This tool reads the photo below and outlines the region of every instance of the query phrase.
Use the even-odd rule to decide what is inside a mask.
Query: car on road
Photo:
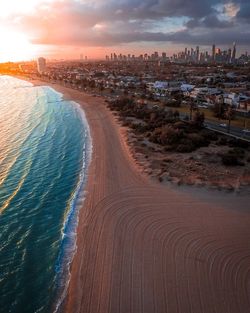
[[[207,109],[208,108],[208,104],[206,103],[201,103],[203,104],[198,104],[198,108],[206,108]]]
[[[223,123],[219,124],[220,127],[226,128],[227,126],[227,124]]]

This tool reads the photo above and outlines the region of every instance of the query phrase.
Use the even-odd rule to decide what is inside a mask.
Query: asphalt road
[[[221,123],[213,122],[205,120],[205,127],[210,128],[210,129],[222,132],[226,134],[228,134],[228,128],[227,123]],[[250,129],[249,132],[247,132],[243,131],[243,129],[235,126],[231,126],[230,129],[230,134],[234,136],[249,140],[250,142]]]
[[[204,125],[205,127],[210,129],[213,130],[218,131],[227,135],[228,135],[228,127],[226,122],[225,121],[219,122],[217,122],[209,120],[205,120]],[[246,140],[250,141],[250,128],[248,132],[242,130],[244,129],[239,127],[233,126],[230,127],[230,132],[229,134],[233,136],[239,137]],[[182,113],[181,112],[180,117],[184,119],[186,116],[190,116],[188,114]]]

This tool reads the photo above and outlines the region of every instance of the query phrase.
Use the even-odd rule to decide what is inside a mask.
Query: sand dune
[[[64,312],[73,313],[235,313],[250,313],[250,215],[249,196],[239,196],[231,194],[211,192],[202,192],[196,189],[185,190],[163,186],[153,182],[142,174],[132,158],[122,132],[111,113],[107,110],[101,99],[88,96],[76,91],[53,85],[58,90],[64,93],[67,97],[80,103],[85,110],[90,127],[94,146],[87,185],[87,196],[83,207],[80,212],[77,243],[78,249],[72,264],[72,274],[67,297],[65,301]]]

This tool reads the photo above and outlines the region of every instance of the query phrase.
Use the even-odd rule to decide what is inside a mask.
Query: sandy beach
[[[240,195],[214,191],[204,191],[194,188],[182,188],[165,186],[153,181],[141,171],[140,167],[133,158],[126,140],[126,133],[106,106],[103,99],[90,96],[81,92],[57,85],[31,81],[35,84],[49,85],[64,95],[66,99],[78,102],[84,110],[89,124],[93,143],[93,153],[86,188],[86,199],[80,213],[77,237],[77,250],[71,268],[71,278],[67,295],[62,311],[70,313],[155,313],[248,313],[250,306],[250,218],[249,195]]]

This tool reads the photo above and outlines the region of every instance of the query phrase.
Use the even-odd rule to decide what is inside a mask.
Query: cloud
[[[35,12],[19,16],[13,15],[7,22],[29,34],[32,42],[37,44],[95,46],[110,46],[140,42],[167,42],[189,44],[202,44],[209,45],[215,42],[219,44],[228,44],[236,40],[238,44],[250,45],[249,34],[245,25],[250,22],[250,5],[249,0],[226,1],[222,0],[141,0],[77,0],[56,0],[51,2],[41,3],[35,8]],[[184,23],[174,32],[166,26],[166,18],[169,24],[173,23],[178,19]]]
[[[216,28],[220,29],[229,28],[234,26],[234,21],[222,20],[220,20],[214,13],[210,15],[209,15],[202,19],[193,19],[189,20],[186,24],[187,27],[192,29],[193,28],[201,27],[206,28],[211,30],[212,29]]]
[[[247,23],[250,24],[250,4],[249,0],[245,1],[241,0],[243,1],[240,1],[240,8],[236,16],[238,19]]]
[[[65,39],[73,45],[86,46],[116,46],[121,44],[145,42],[170,42],[180,44],[210,45],[213,43],[217,43],[221,45],[227,45],[232,43],[236,37],[238,42],[242,45],[250,45],[250,31],[238,33],[237,31],[229,32],[220,31],[215,33],[208,32],[204,33],[193,33],[187,30],[172,33],[154,32],[124,32],[118,33],[102,32],[98,34],[91,32],[88,33],[80,32],[66,38],[63,36],[62,38],[58,37],[51,41],[44,38],[38,41],[34,40],[34,43],[39,44],[46,44],[65,45]]]
[[[224,12],[227,16],[233,18],[231,17],[235,17],[240,10],[240,8],[239,4],[234,3],[230,2],[224,5]]]

